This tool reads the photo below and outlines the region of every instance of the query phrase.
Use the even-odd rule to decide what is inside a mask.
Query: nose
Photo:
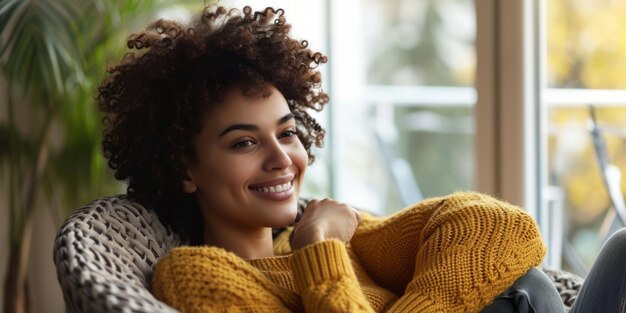
[[[263,167],[264,167],[264,170],[269,171],[281,170],[286,168],[290,166],[292,162],[291,158],[288,152],[288,147],[282,145],[278,140],[274,140],[270,143],[268,143],[266,147],[267,151]]]

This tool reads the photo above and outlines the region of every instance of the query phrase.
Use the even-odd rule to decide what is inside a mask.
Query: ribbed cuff
[[[309,245],[295,252],[291,259],[291,267],[298,290],[302,292],[308,287],[322,284],[329,281],[334,281],[342,277],[349,276],[356,276],[353,269],[344,243],[337,240],[327,240],[321,242]]]

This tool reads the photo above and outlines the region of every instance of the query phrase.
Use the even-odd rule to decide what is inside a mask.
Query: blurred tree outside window
[[[564,268],[583,276],[594,260],[603,242],[599,234],[607,231],[607,214],[611,214],[612,206],[600,169],[590,129],[591,125],[589,104],[595,108],[597,124],[606,147],[608,160],[624,173],[626,165],[626,32],[623,27],[626,16],[626,2],[613,0],[549,0],[546,5],[547,61],[547,95],[546,99],[548,124],[548,174],[549,184],[556,187],[563,208],[564,252],[563,264]],[[622,178],[620,189],[626,191],[626,184]]]

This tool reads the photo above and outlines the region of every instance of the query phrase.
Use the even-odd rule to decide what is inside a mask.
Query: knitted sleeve
[[[350,244],[372,278],[382,286],[396,293],[400,298],[390,310],[400,312],[476,312],[489,303],[532,267],[540,264],[546,250],[534,220],[520,208],[484,195],[473,193],[457,193],[447,197],[430,199],[408,208],[386,219],[372,219],[365,221],[355,234]]]
[[[295,252],[290,262],[296,285],[301,297],[306,312],[374,312],[361,289],[348,255],[345,244],[337,240],[329,240],[309,245]]]

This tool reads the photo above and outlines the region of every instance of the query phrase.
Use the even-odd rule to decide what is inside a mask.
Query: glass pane
[[[383,214],[393,212],[423,198],[448,194],[455,191],[473,189],[474,146],[473,108],[475,97],[465,97],[467,89],[473,90],[475,65],[475,13],[472,0],[428,0],[424,1],[402,0],[379,1],[369,0],[347,0],[346,4],[333,2],[336,16],[355,16],[351,19],[335,21],[330,33],[337,38],[330,60],[333,70],[333,96],[331,104],[336,111],[336,124],[332,135],[336,143],[335,172],[337,176],[335,189],[340,200]],[[440,89],[435,86],[447,87],[466,86],[462,88]]]
[[[626,1],[606,0],[548,0],[547,4],[548,86],[562,88],[597,88],[601,89],[626,88],[626,31],[623,26],[626,19]]]
[[[473,109],[469,107],[449,107],[445,108],[428,106],[412,107],[402,106],[397,108],[395,116],[399,134],[398,140],[394,146],[397,154],[409,161],[417,182],[422,193],[426,196],[441,196],[460,190],[469,190],[473,188],[474,168],[474,126]]]
[[[606,234],[611,232],[609,225],[613,212],[603,175],[598,162],[598,150],[593,147],[601,141],[605,144],[608,162],[614,164],[613,172],[626,170],[626,147],[624,139],[626,120],[626,105],[605,100],[618,98],[615,102],[624,101],[606,89],[626,89],[626,31],[623,27],[623,22],[626,18],[626,2],[610,0],[548,0],[547,5],[547,81],[549,87],[556,88],[581,89],[570,93],[599,88],[593,93],[579,93],[589,96],[582,100],[569,100],[554,98],[548,106],[548,177],[552,189],[557,188],[562,196],[559,200],[564,210],[563,223],[564,230],[563,267],[583,276],[597,255]],[[596,103],[596,119],[601,135],[595,139],[590,132],[591,116],[588,104]],[[552,89],[565,96],[568,89]],[[621,183],[615,190],[624,190],[625,185]]]
[[[474,40],[475,36],[475,17],[472,0],[430,0],[426,1],[404,0],[381,1],[375,0],[364,0],[363,6],[365,17],[364,32],[367,56],[367,82],[372,84],[413,85],[470,86],[474,83],[475,60]]]
[[[382,214],[392,213],[426,197],[441,196],[460,190],[469,190],[473,188],[474,170],[474,127],[473,110],[470,106],[449,107],[443,108],[430,105],[375,103],[369,103],[366,110],[352,113],[348,128],[355,130],[343,134],[343,153],[340,157],[341,170],[349,178],[343,185],[348,198],[343,200],[366,209]]]
[[[350,20],[333,23],[337,27],[329,31],[335,38],[331,59],[334,85],[331,105],[336,111],[333,127],[336,155],[333,160],[336,177],[335,189],[340,200],[383,214],[395,211],[423,198],[448,194],[455,191],[473,189],[474,143],[473,108],[476,96],[466,97],[468,89],[473,91],[475,61],[475,14],[472,0],[427,0],[423,1],[403,0],[378,1],[370,0],[346,0],[333,3],[334,15],[343,17],[351,16]],[[437,87],[466,86],[461,88],[442,89]]]
[[[596,121],[599,131],[600,138],[594,138],[592,133],[590,109],[586,107],[566,106],[554,107],[549,110],[549,129],[548,140],[550,185],[559,186],[563,194],[564,219],[563,223],[565,236],[576,255],[588,269],[591,266],[605,238],[604,233],[608,232],[609,220],[612,215],[611,203],[598,161],[598,150],[594,149],[594,143],[598,144],[601,140],[606,149],[605,150],[608,162],[616,166],[616,169],[621,171],[626,168],[626,107],[614,106],[606,106],[595,108]],[[564,268],[585,275],[575,266],[577,261],[571,255],[564,258]],[[625,190],[626,184],[622,179],[619,189]]]

